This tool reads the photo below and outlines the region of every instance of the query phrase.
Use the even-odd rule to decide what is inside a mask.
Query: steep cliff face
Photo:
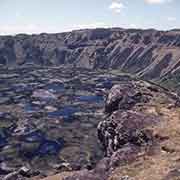
[[[119,69],[126,72],[136,74],[147,79],[152,79],[162,77],[172,72],[176,72],[180,65],[180,31],[177,30],[164,32],[165,31],[157,31],[152,29],[146,30],[142,30],[113,28],[111,29],[101,29],[81,30],[64,33],[54,34],[27,35],[21,34],[14,36],[0,36],[0,64],[10,66],[8,67],[30,64],[45,66],[58,65],[68,65],[73,64],[73,66],[93,69],[100,68],[108,68]]]

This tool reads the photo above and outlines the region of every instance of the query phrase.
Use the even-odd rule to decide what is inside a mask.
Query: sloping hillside
[[[146,30],[113,28],[111,29],[103,29],[79,30],[65,33],[53,34],[27,35],[22,34],[14,36],[0,36],[0,64],[11,67],[28,64],[33,64],[42,66],[65,65],[72,65],[78,67],[88,68],[92,69],[99,68],[108,68],[119,69],[122,71],[136,74],[147,79],[161,78],[172,72],[174,73],[179,69],[180,63],[180,31],[176,30],[168,31],[157,31],[152,29]]]

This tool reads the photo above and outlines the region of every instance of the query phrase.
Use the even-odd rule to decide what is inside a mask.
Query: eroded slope
[[[151,29],[145,30],[113,28],[111,29],[100,29],[82,30],[56,34],[25,35],[21,34],[13,37],[11,36],[0,36],[0,64],[11,67],[23,65],[32,64],[43,66],[71,65],[90,69],[105,68],[121,69],[123,71],[135,74],[147,79],[161,78],[172,72],[175,73],[180,64],[180,31],[158,31]]]

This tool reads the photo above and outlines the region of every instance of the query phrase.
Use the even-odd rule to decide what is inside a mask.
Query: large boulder
[[[115,111],[108,119],[99,123],[98,128],[98,136],[101,143],[102,144],[105,151],[108,156],[112,155],[113,153],[114,152],[128,144],[130,145],[139,146],[149,145],[153,143],[153,139],[151,130],[147,127],[157,122],[159,122],[159,118],[155,116],[148,116],[140,112],[130,111],[131,110],[126,111],[122,111],[118,110],[120,111]]]
[[[153,136],[151,131],[149,127],[155,124],[161,120],[155,115],[150,115],[138,110],[136,107],[143,104],[144,105],[150,101],[153,97],[155,93],[159,93],[158,88],[151,84],[140,81],[132,81],[134,80],[119,84],[118,85],[114,85],[110,91],[106,101],[105,107],[105,111],[108,115],[104,120],[100,122],[97,129],[98,133],[98,137],[107,156],[111,156],[115,152],[123,148],[128,145],[132,147],[132,146],[139,147],[153,144]]]
[[[119,109],[127,110],[132,108],[136,103],[142,102],[146,102],[148,101],[148,97],[146,93],[141,88],[141,84],[131,81],[131,82],[119,84],[120,85],[114,85],[110,91],[106,101],[105,110],[106,113],[110,114],[115,111]]]

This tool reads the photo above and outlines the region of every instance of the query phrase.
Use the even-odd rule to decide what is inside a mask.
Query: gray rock
[[[32,95],[33,98],[46,99],[50,99],[54,100],[58,98],[52,93],[47,90],[40,89],[35,91],[34,91]]]
[[[143,93],[141,88],[139,84],[134,82],[125,82],[127,83],[122,83],[118,85],[113,86],[110,92],[106,101],[105,112],[110,114],[115,111],[119,109],[125,110],[130,109],[136,104],[145,100],[145,97],[143,97]],[[146,97],[147,99],[147,94]]]
[[[12,100],[8,97],[0,97],[0,105],[5,105],[10,103],[11,101]]]
[[[13,172],[7,175],[2,179],[4,180],[18,180],[19,179],[18,176],[18,172],[14,171],[16,172]]]

